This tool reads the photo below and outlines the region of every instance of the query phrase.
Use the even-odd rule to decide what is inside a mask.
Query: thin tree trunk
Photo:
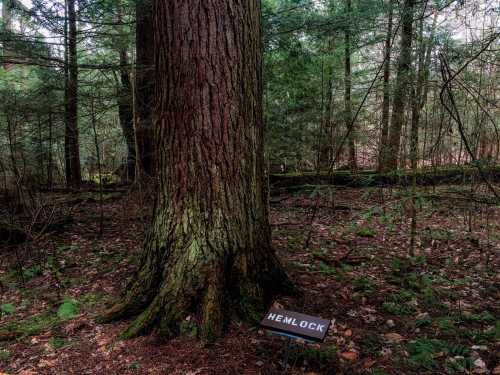
[[[101,238],[103,234],[104,218],[103,195],[102,165],[101,162],[101,155],[98,138],[96,122],[95,103],[94,104],[95,99],[93,96],[90,100],[91,124],[93,132],[94,140],[94,145],[96,153],[97,165],[98,169],[99,189],[99,203],[100,207],[99,230],[99,235]]]
[[[257,319],[262,310],[287,279],[271,247],[264,176],[261,61],[260,0],[214,0],[208,3],[201,0],[156,0],[154,13],[156,98],[155,131],[159,186],[152,224],[146,240],[144,254],[139,271],[129,286],[124,300],[106,313],[103,318],[107,320],[140,313],[124,333],[124,337],[135,336],[157,325],[161,336],[170,337],[178,334],[180,325],[188,317],[200,327],[201,337],[207,342],[220,335],[232,311],[247,319]]]
[[[67,0],[68,41],[68,70],[66,91],[67,91],[66,129],[65,140],[66,180],[68,185],[76,187],[80,185],[81,181],[81,173],[79,147],[78,114],[78,73],[77,50],[77,37],[76,14],[75,6],[76,0]]]
[[[2,0],[2,13],[3,29],[7,32],[12,32],[12,6],[13,8],[12,0]],[[9,51],[10,47],[10,43],[6,41],[2,41],[2,54],[7,57],[11,51]],[[7,68],[9,64],[5,62],[1,64],[5,68]]]
[[[413,30],[413,11],[415,0],[405,0],[403,5],[402,16],[401,48],[398,63],[396,82],[393,98],[393,108],[389,134],[388,153],[387,163],[383,166],[384,170],[396,170],[398,167],[401,142],[401,134],[405,120],[405,111],[409,87],[411,80],[411,50]]]
[[[136,145],[137,171],[137,177],[150,176],[154,176],[155,164],[153,134],[153,122],[152,118],[154,86],[153,33],[153,0],[138,0],[136,4],[136,60],[135,83],[135,129]]]
[[[47,186],[49,190],[52,190],[53,184],[53,116],[52,109],[49,109],[48,117],[49,135],[48,153],[47,170]]]
[[[345,39],[345,53],[344,57],[345,69],[345,75],[344,79],[345,85],[344,101],[345,109],[345,115],[344,119],[347,132],[351,126],[352,118],[351,88],[352,86],[351,61],[351,20],[352,4],[351,0],[346,0],[346,16]],[[356,148],[355,144],[356,134],[356,125],[353,123],[353,130],[349,132],[348,140],[349,160],[349,166],[352,171],[357,171]]]
[[[382,171],[387,159],[387,155],[389,126],[390,104],[390,77],[391,55],[391,48],[393,21],[393,16],[394,0],[389,0],[389,9],[387,25],[387,32],[385,42],[385,57],[383,81],[383,93],[382,116],[381,139],[379,149],[379,163],[378,170]]]
[[[119,50],[120,58],[120,78],[121,84],[118,95],[119,117],[120,123],[127,148],[126,177],[127,180],[134,180],[136,165],[136,144],[134,132],[133,117],[132,94],[132,87],[130,77],[128,70],[128,61],[127,52],[125,48]]]

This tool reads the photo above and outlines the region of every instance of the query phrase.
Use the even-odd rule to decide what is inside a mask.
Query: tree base
[[[199,240],[191,239],[188,244],[182,240],[167,253],[159,241],[145,241],[152,246],[146,249],[145,257],[139,271],[128,286],[122,300],[101,315],[97,320],[102,323],[135,316],[135,318],[120,337],[124,339],[132,338],[157,328],[161,337],[171,338],[180,334],[182,326],[188,321],[197,325],[200,338],[205,342],[211,342],[222,335],[230,317],[235,314],[244,321],[259,322],[265,309],[277,294],[289,294],[295,290],[275,255],[270,249],[246,251],[241,249],[233,256],[221,246],[217,249],[215,241]],[[166,262],[160,262],[166,257]],[[164,267],[157,266],[164,263]]]

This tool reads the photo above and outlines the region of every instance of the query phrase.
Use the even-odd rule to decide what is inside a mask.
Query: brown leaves
[[[350,350],[351,351],[342,352],[338,355],[343,359],[352,362],[358,360],[359,356],[359,355],[356,351]]]
[[[399,343],[403,341],[404,339],[404,337],[397,333],[393,332],[392,333],[388,333],[384,335],[385,338],[387,342],[392,343]]]

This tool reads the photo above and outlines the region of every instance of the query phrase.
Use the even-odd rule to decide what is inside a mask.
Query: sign
[[[302,338],[306,340],[321,342],[324,340],[330,325],[330,320],[328,320],[299,313],[275,308],[271,308],[259,325],[266,329],[294,337]]]

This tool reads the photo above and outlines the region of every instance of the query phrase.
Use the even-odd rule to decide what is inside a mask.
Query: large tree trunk
[[[385,55],[383,81],[383,95],[381,129],[381,137],[379,149],[379,163],[378,167],[379,171],[382,171],[387,159],[387,148],[389,128],[390,102],[390,84],[391,50],[393,19],[394,0],[389,0],[389,7],[387,31],[385,42]]]
[[[400,53],[398,63],[396,82],[396,86],[394,90],[393,101],[393,108],[389,136],[387,162],[382,166],[384,171],[389,170],[396,170],[398,166],[401,141],[401,136],[403,125],[405,121],[405,112],[408,94],[411,81],[411,51],[413,28],[413,12],[415,0],[405,0],[403,5],[401,25],[402,24]]]
[[[351,0],[347,0],[346,5],[346,16],[344,61],[345,65],[345,75],[344,79],[345,85],[344,99],[345,109],[345,124],[348,135],[349,162],[349,166],[352,171],[357,170],[357,162],[355,142],[356,136],[356,125],[351,123],[353,118],[352,113],[351,90],[352,85],[351,62],[351,18],[352,7]]]
[[[135,336],[155,326],[159,327],[160,336],[170,337],[178,334],[180,323],[190,316],[198,323],[203,340],[209,341],[220,335],[231,311],[236,312],[243,318],[256,319],[274,294],[288,281],[271,247],[263,168],[263,140],[260,13],[260,0],[214,0],[208,3],[203,0],[156,0],[154,12],[156,97],[155,122],[159,186],[151,229],[148,233],[140,269],[128,288],[123,301],[104,314],[105,320],[141,313],[124,333],[124,337]]]
[[[66,181],[69,186],[79,186],[81,182],[81,174],[79,144],[78,117],[78,73],[77,50],[77,33],[75,4],[76,0],[67,0],[67,24],[68,28],[67,37],[67,65],[68,65],[66,89],[66,98],[67,102],[66,106],[65,131],[65,143]]]
[[[152,0],[137,0],[136,7],[136,60],[135,83],[135,126],[137,169],[137,177],[151,176],[155,175],[154,147],[153,136],[153,125],[152,118],[154,89],[153,20],[153,7]]]

